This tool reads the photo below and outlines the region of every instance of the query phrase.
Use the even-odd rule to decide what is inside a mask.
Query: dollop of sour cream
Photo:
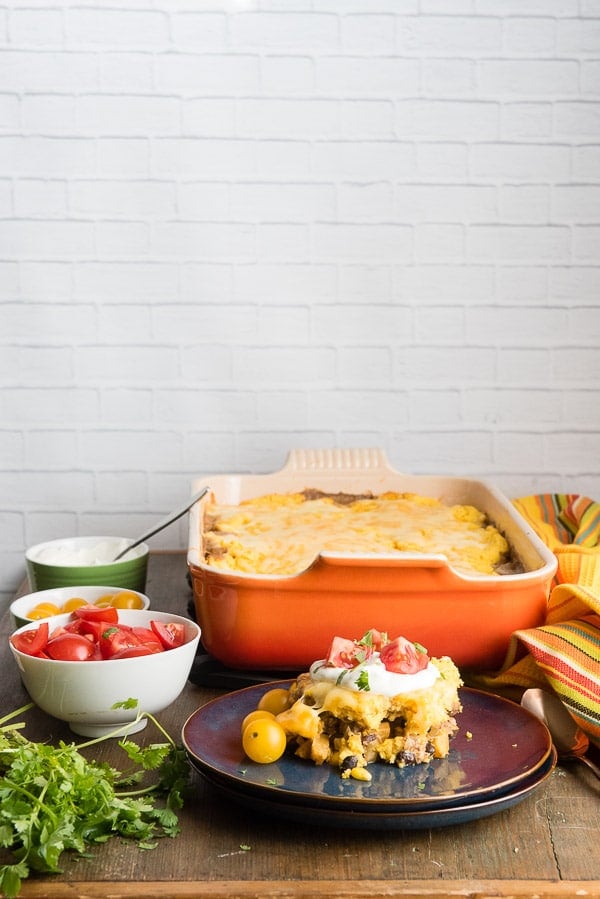
[[[390,697],[431,687],[441,675],[436,666],[429,662],[426,668],[414,674],[401,674],[387,670],[379,657],[379,653],[375,652],[369,659],[350,669],[327,665],[325,660],[315,661],[310,667],[309,672],[313,681],[322,681],[329,682],[353,691],[375,693]]]
[[[112,563],[116,555],[127,547],[129,541],[123,538],[116,538],[81,544],[71,543],[67,540],[63,543],[59,542],[47,546],[43,546],[32,556],[36,562],[48,565],[63,566],[89,566],[104,565]],[[129,559],[136,557],[140,552],[137,547],[124,558]]]

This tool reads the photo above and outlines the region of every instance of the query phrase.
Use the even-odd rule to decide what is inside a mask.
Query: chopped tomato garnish
[[[375,652],[379,653],[380,660],[387,670],[395,673],[406,674],[415,673],[427,667],[429,660],[426,650],[418,644],[414,643],[401,636],[389,641],[386,633],[373,628],[366,632],[360,640],[352,640],[337,636],[333,638],[332,642],[325,660],[325,664],[339,668],[352,669],[370,659]]]
[[[429,658],[426,652],[404,637],[398,637],[386,644],[380,651],[380,658],[386,669],[393,672],[403,674],[411,674],[416,673],[426,668],[429,662]]]
[[[372,628],[365,633],[359,642],[360,645],[369,646],[374,650],[372,651],[380,652],[382,646],[388,642],[387,634],[374,628]]]
[[[365,645],[361,645],[354,641],[337,636],[333,638],[328,654],[326,657],[326,664],[341,668],[351,669],[371,656],[373,651],[372,647]]]

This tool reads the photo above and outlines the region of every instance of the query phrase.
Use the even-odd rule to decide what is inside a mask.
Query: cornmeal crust
[[[402,767],[447,757],[451,739],[458,729],[455,717],[462,709],[458,693],[461,682],[459,671],[449,657],[430,659],[441,675],[430,687],[390,697],[375,693],[351,690],[325,681],[314,681],[309,673],[300,675],[290,688],[291,707],[278,715],[277,719],[288,735],[288,746],[294,749],[296,755],[319,764],[326,763],[338,768],[344,777],[351,776],[369,780],[369,775],[359,776],[368,764],[377,760]]]
[[[444,554],[456,570],[469,575],[491,575],[504,573],[502,568],[510,558],[510,548],[505,538],[480,510],[470,505],[445,505],[437,499],[412,493],[387,492],[380,495],[325,494],[316,489],[293,493],[269,494],[242,502],[238,505],[210,504],[205,511],[204,542],[205,562],[211,567],[248,573],[289,575],[301,572],[311,565],[320,552],[340,552],[360,555],[410,553]]]

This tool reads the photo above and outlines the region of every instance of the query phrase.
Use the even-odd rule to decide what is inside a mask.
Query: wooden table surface
[[[332,899],[364,899],[376,897],[503,897],[600,896],[600,783],[584,765],[570,763],[558,766],[546,783],[522,802],[499,814],[470,823],[427,830],[363,831],[304,825],[266,817],[236,805],[196,774],[180,820],[182,831],[179,837],[162,839],[155,850],[141,852],[136,845],[114,838],[84,859],[63,854],[64,874],[53,876],[31,876],[23,885],[22,898],[131,899],[135,897],[209,897],[215,899],[291,899],[325,897]],[[146,589],[153,608],[186,614],[191,596],[184,553],[152,553]],[[0,623],[0,716],[28,701],[6,643],[11,623],[7,612]],[[210,699],[226,691],[189,682],[177,702],[158,717],[171,734],[178,736],[187,717]],[[30,739],[78,741],[64,725],[36,709],[28,712],[26,734]],[[94,758],[111,760],[112,740],[101,751],[95,746]],[[143,731],[134,738],[142,742],[157,736]]]

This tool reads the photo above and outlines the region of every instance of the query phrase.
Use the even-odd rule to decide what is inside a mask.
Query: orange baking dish
[[[500,491],[485,482],[468,478],[403,474],[393,469],[381,449],[333,449],[329,450],[292,450],[282,470],[269,474],[202,475],[193,481],[194,492],[207,483],[211,492],[190,511],[187,562],[192,581],[195,607],[204,646],[213,657],[230,667],[254,670],[299,671],[325,654],[334,635],[356,638],[373,626],[393,636],[402,635],[425,646],[431,655],[450,655],[460,668],[477,670],[498,668],[502,662],[513,631],[542,624],[557,560]],[[472,577],[453,570],[444,556],[409,553],[389,555],[361,555],[322,552],[305,571],[290,576],[250,574],[218,570],[205,564],[203,541],[204,510],[211,499],[219,503],[233,504],[267,493],[285,493],[309,488],[333,492],[378,494],[390,490],[432,496],[447,504],[472,504],[482,511],[505,536],[522,564],[523,573]]]

